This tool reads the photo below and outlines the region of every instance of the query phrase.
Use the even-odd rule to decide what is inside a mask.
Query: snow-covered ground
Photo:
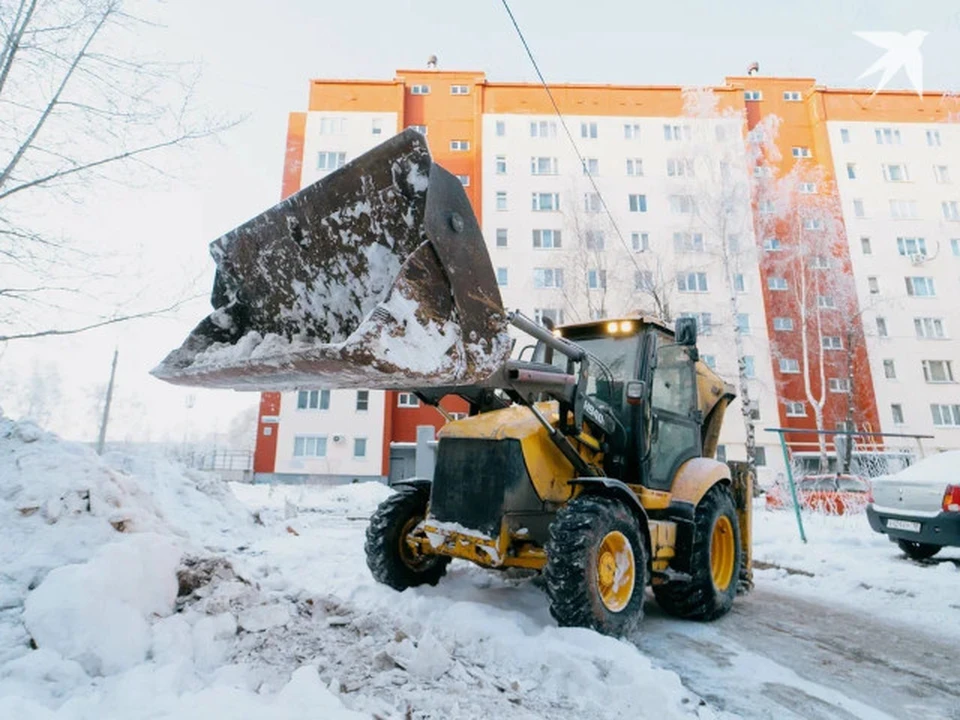
[[[139,718],[499,718],[728,717],[683,686],[680,678],[697,675],[667,643],[649,645],[655,662],[632,642],[555,626],[536,577],[493,573],[456,561],[439,586],[398,592],[374,583],[365,565],[362,545],[367,516],[391,490],[375,482],[330,488],[225,485],[213,477],[180,468],[159,456],[96,456],[87,448],[63,442],[30,424],[0,419],[0,718],[48,719]],[[791,513],[758,511],[755,524],[756,558],[778,567],[756,571],[757,590],[803,595],[819,603],[855,608],[943,634],[960,628],[960,568],[950,560],[925,566],[904,559],[895,546],[869,530],[865,518],[806,517],[809,544],[801,545]],[[652,611],[650,630],[673,636],[672,623]],[[943,551],[943,557],[960,559],[960,551]],[[724,620],[729,632],[737,613]]]

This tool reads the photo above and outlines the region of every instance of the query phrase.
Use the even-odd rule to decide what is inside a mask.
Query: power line
[[[516,20],[510,8],[507,0],[501,1],[513,25],[540,81],[547,94],[564,131],[580,163],[584,173],[588,178],[599,199],[602,206],[616,234],[627,253],[636,270],[643,271],[633,254],[632,249],[627,243],[596,182],[570,131],[563,115]]]

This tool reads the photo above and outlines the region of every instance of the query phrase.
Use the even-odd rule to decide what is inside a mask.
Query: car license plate
[[[889,519],[887,522],[887,528],[912,532],[919,533],[921,529],[921,523],[909,521],[893,519]]]

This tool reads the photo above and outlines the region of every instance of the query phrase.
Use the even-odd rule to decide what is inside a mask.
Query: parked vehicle
[[[815,510],[827,514],[836,515],[851,514],[863,512],[872,498],[870,484],[864,479],[858,476],[845,474],[831,474],[827,475],[806,475],[797,482],[797,499],[803,509]],[[766,504],[768,508],[775,509],[793,507],[789,487],[784,483],[778,483],[766,494]]]
[[[889,537],[911,559],[925,559],[933,556],[945,546],[960,546],[960,479],[957,472],[960,467],[960,451],[949,451],[926,458],[898,473],[873,479],[874,499],[867,509],[867,515],[872,529]]]

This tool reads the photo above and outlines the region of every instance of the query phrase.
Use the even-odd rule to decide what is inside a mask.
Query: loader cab
[[[609,407],[621,424],[621,432],[606,439],[610,447],[605,464],[606,473],[629,484],[639,484],[657,490],[669,490],[676,471],[683,462],[701,454],[701,419],[698,407],[696,329],[695,320],[678,319],[677,332],[654,318],[640,317],[558,327],[554,332],[580,346],[590,354],[587,396]],[[571,371],[566,357],[540,343],[534,353],[534,361],[551,365],[566,372]]]

